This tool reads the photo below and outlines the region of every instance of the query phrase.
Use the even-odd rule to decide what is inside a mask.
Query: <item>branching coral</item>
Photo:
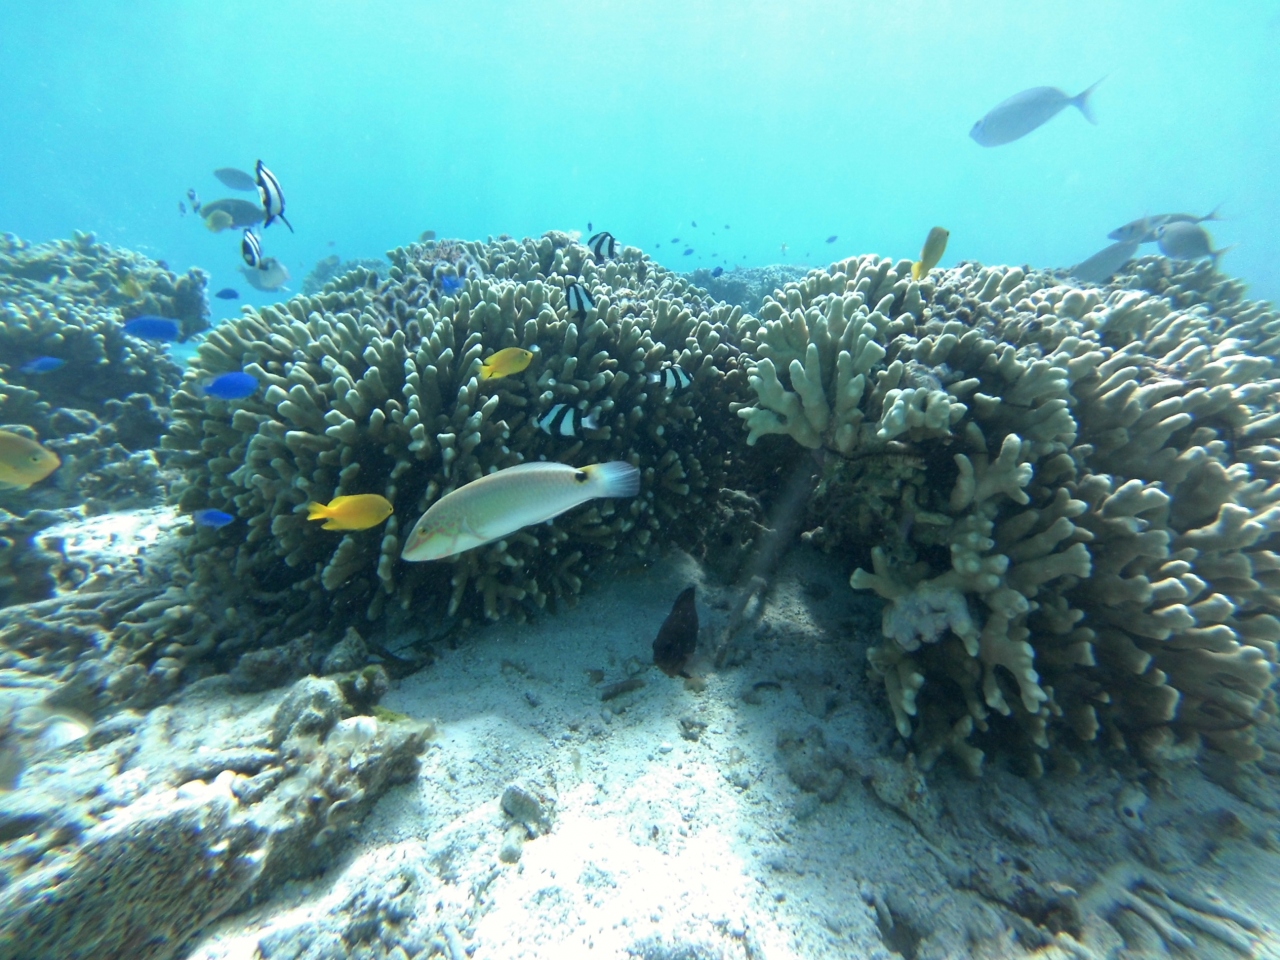
[[[1240,302],[1237,288],[1219,286],[1182,311],[1178,301],[1120,288],[1108,293],[1060,286],[1048,275],[965,265],[917,284],[905,264],[866,257],[837,264],[781,291],[762,308],[759,332],[743,332],[757,401],[736,411],[747,425],[749,445],[774,432],[828,453],[809,540],[862,556],[874,572],[856,569],[850,584],[885,597],[884,642],[868,652],[871,669],[885,683],[900,734],[915,740],[927,765],[944,744],[973,769],[973,751],[957,751],[957,723],[985,733],[993,713],[1013,719],[1001,729],[1022,738],[1028,770],[1036,771],[1061,727],[1089,740],[1105,729],[1110,739],[1156,757],[1179,740],[1197,737],[1239,758],[1253,757],[1252,727],[1276,712],[1272,686],[1279,630],[1265,579],[1274,577],[1279,493],[1271,438],[1280,434],[1274,363],[1258,349],[1280,326],[1270,310]],[[1212,314],[1213,295],[1226,297],[1227,318]]]
[[[190,577],[161,602],[165,615],[139,614],[137,632],[168,645],[167,662],[188,660],[203,644],[244,643],[240,623],[211,623],[191,594],[219,582],[251,583],[273,602],[285,598],[283,614],[343,618],[412,610],[414,619],[526,614],[558,599],[572,600],[591,570],[615,557],[644,556],[660,540],[695,536],[725,478],[736,433],[727,405],[745,385],[731,341],[741,311],[709,304],[698,291],[629,248],[620,259],[601,263],[562,233],[534,240],[455,244],[448,269],[462,284],[452,295],[440,288],[441,248],[433,243],[393,251],[388,281],[357,272],[335,280],[314,297],[300,297],[222,324],[207,338],[174,400],[174,424],[163,442],[186,476],[182,508],[217,507],[243,520],[221,531],[201,531],[192,542]],[[602,501],[440,564],[407,565],[399,560],[402,535],[437,497],[492,470],[541,458],[577,463],[627,458],[642,468],[642,494],[633,500]],[[351,493],[381,493],[396,511],[383,528],[341,535],[305,520],[305,503]],[[239,368],[261,379],[264,392],[243,401],[225,402],[201,396],[193,386],[203,377]],[[532,349],[538,357],[525,372],[489,382],[478,378],[481,359],[509,345]],[[599,426],[551,436],[537,422],[558,403],[595,417]],[[571,316],[565,291],[570,281],[580,284],[594,300],[585,317]],[[650,377],[677,363],[693,378],[688,389],[670,389]]]

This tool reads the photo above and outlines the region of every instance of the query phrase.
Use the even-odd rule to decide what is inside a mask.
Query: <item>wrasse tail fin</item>
[[[599,485],[601,489],[597,496],[604,497],[635,497],[640,491],[640,472],[638,468],[624,461],[611,461],[604,463],[587,466],[582,469],[590,474]]]

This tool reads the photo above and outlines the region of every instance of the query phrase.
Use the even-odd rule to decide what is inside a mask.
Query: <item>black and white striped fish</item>
[[[613,235],[606,231],[602,231],[591,236],[588,241],[588,246],[597,260],[611,259],[615,257],[617,244]]]
[[[693,382],[689,374],[676,364],[667,364],[658,371],[648,373],[647,378],[650,383],[660,383],[665,390],[675,392],[685,389]]]
[[[242,257],[247,265],[252,268],[261,268],[262,260],[260,241],[251,230],[245,228],[241,246]]]
[[[268,227],[275,219],[279,219],[289,227],[290,231],[294,232],[293,228],[284,215],[285,201],[278,181],[272,172],[265,167],[263,163],[259,158],[256,165],[256,182],[265,216],[263,228]]]
[[[578,282],[571,282],[565,289],[565,294],[569,314],[576,317],[580,320],[585,320],[588,311],[594,308],[595,304],[589,293]]]
[[[558,434],[564,437],[576,437],[580,429],[599,430],[599,424],[595,411],[584,417],[575,407],[565,403],[557,403],[545,414],[534,421],[538,427],[548,434]]]

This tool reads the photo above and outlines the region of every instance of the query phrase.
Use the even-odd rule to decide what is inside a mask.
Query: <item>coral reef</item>
[[[520,616],[574,597],[592,571],[613,561],[645,558],[659,541],[694,541],[728,475],[739,438],[728,404],[746,393],[731,341],[742,311],[718,304],[631,248],[603,264],[563,233],[540,238],[480,243],[430,242],[392,251],[389,279],[359,269],[327,284],[322,292],[225,322],[207,337],[173,401],[174,420],[162,444],[185,475],[179,503],[184,510],[215,506],[243,521],[218,531],[199,530],[169,592],[137,616],[136,638],[162,654],[156,668],[171,671],[213,647],[224,660],[260,643],[265,624],[287,624],[285,638],[322,622],[336,627],[357,617],[381,618],[388,629],[409,619],[447,625],[458,618]],[[642,469],[642,494],[631,500],[601,501],[447,562],[413,565],[400,562],[401,536],[436,498],[461,484],[515,463],[542,458],[577,463],[626,458]],[[321,530],[305,520],[305,503],[353,493],[381,493],[396,509],[384,527],[343,535]],[[198,395],[192,385],[202,377],[241,368],[260,378],[266,389],[255,397],[229,404]],[[485,382],[477,376],[482,357],[516,344],[536,352],[537,360],[521,374]],[[557,402],[596,416],[598,427],[567,436],[539,429],[538,422]],[[270,617],[237,617],[214,589],[228,588]],[[584,316],[571,313],[565,289],[579,283],[594,301]],[[659,378],[669,364],[679,364],[692,382],[670,387]]]
[[[809,273],[809,268],[785,264],[774,264],[761,267],[736,266],[718,276],[714,276],[711,269],[701,268],[683,276],[697,286],[705,290],[715,299],[742,307],[747,314],[757,314],[765,298],[788,283],[800,281]]]
[[[1280,329],[1280,320],[1267,306],[1240,302],[1238,286],[1220,283],[1182,310],[1175,298],[1125,288],[1076,289],[1046,274],[968,264],[912,282],[908,263],[864,257],[831,265],[765,300],[758,330],[740,334],[757,400],[737,407],[751,446],[776,433],[826,455],[807,540],[854,556],[853,588],[874,590],[886,600],[883,641],[868,652],[870,668],[883,682],[901,735],[914,741],[925,769],[947,750],[976,772],[983,756],[968,743],[975,731],[1016,743],[1027,772],[1036,773],[1063,730],[1161,758],[1202,741],[1241,760],[1256,757],[1252,728],[1276,713],[1272,687],[1280,629],[1270,594],[1280,522],[1273,438],[1280,429],[1272,359],[1260,353]],[[1163,289],[1202,290],[1205,272],[1196,266]],[[1214,296],[1225,297],[1224,316],[1213,312]]]
[[[303,280],[302,291],[304,295],[311,296],[321,292],[327,283],[339,277],[344,277],[355,270],[372,271],[380,281],[386,278],[390,265],[387,261],[379,258],[359,258],[343,261],[338,255],[329,255],[318,262]]]
[[[156,458],[150,451],[159,445],[170,394],[181,380],[181,368],[166,356],[163,346],[125,335],[122,322],[144,313],[174,317],[187,337],[207,328],[208,309],[204,293],[206,276],[197,269],[180,278],[150,259],[96,242],[91,235],[77,234],[74,240],[33,246],[5,234],[0,246],[0,423],[8,428],[27,427],[62,459],[62,467],[46,482],[27,492],[4,492],[0,504],[10,509],[55,508],[89,503],[95,508],[156,502],[161,495]],[[44,372],[23,370],[27,364],[44,356],[63,361],[63,366]]]

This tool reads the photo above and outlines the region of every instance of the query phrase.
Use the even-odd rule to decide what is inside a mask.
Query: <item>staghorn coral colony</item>
[[[720,489],[728,485],[740,436],[728,405],[749,395],[731,335],[742,310],[711,302],[703,293],[628,247],[617,260],[600,262],[566,235],[553,233],[533,241],[427,242],[394,251],[387,281],[362,267],[326,284],[321,291],[223,323],[206,338],[173,400],[173,421],[162,445],[184,476],[178,500],[184,510],[214,507],[244,520],[221,530],[198,530],[168,593],[137,611],[132,639],[150,653],[153,671],[172,679],[190,662],[211,654],[224,658],[323,621],[379,620],[446,624],[458,618],[520,616],[578,595],[585,579],[604,562],[648,558],[660,544],[694,542]],[[603,501],[443,563],[413,565],[399,560],[403,535],[439,495],[495,470],[538,458],[581,464],[624,458],[642,468],[642,494],[632,500]],[[306,503],[356,493],[380,493],[396,508],[384,527],[344,534],[325,531],[306,519]],[[244,401],[224,402],[202,397],[195,385],[211,375],[242,369],[260,379],[266,390]],[[482,359],[510,345],[534,350],[537,359],[518,376],[481,380]],[[210,599],[212,590],[230,590],[273,615],[259,624]],[[538,426],[559,403],[576,412],[568,431]],[[665,386],[660,374],[676,363],[693,379],[687,389]],[[590,296],[590,308],[575,313],[565,292],[575,282]]]
[[[1159,257],[1137,262],[1136,287],[1148,273],[1160,291],[1078,288],[1048,273],[965,264],[913,283],[908,263],[865,257],[838,263],[776,293],[761,307],[759,329],[742,336],[756,400],[738,407],[752,445],[774,433],[826,454],[807,540],[863,558],[849,583],[884,597],[883,640],[868,651],[869,670],[883,683],[900,734],[913,743],[926,769],[948,750],[975,773],[983,762],[974,731],[998,733],[1036,774],[1048,753],[1070,765],[1062,734],[1133,749],[1153,761],[1207,744],[1241,761],[1257,757],[1253,728],[1276,713],[1273,684],[1280,627],[1275,614],[1280,518],[1274,439],[1280,429],[1273,359],[1280,319],[1267,305],[1244,302],[1241,287],[1202,267],[1175,275]]]

